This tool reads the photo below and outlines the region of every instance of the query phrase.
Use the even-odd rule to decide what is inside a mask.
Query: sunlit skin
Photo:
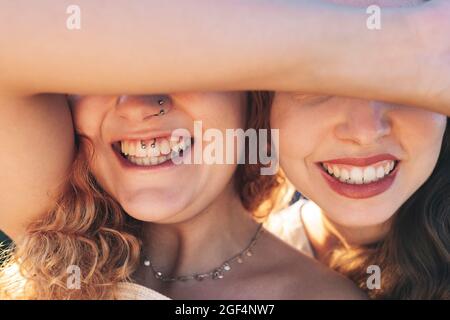
[[[121,165],[110,144],[120,137],[129,137],[133,131],[148,135],[153,132],[166,132],[181,128],[192,130],[193,120],[202,120],[204,129],[213,128],[225,133],[225,129],[245,128],[245,95],[238,93],[199,93],[195,94],[174,94],[167,96],[170,100],[170,108],[164,116],[151,118],[160,108],[150,96],[127,96],[124,102],[117,103],[117,96],[88,96],[75,98],[73,111],[76,131],[92,139],[95,156],[89,166],[103,188],[115,198],[128,214],[145,223],[143,237],[144,252],[164,274],[173,276],[188,275],[210,271],[246,247],[257,229],[257,224],[243,207],[233,185],[233,175],[237,165],[184,164],[177,166],[140,170]],[[348,282],[287,246],[265,231],[259,239],[254,249],[254,255],[241,265],[233,266],[232,272],[219,282],[208,280],[201,282],[178,282],[166,284],[154,278],[148,267],[141,266],[133,276],[136,282],[156,290],[172,298],[190,299],[233,298],[328,298],[362,298],[361,294]],[[270,288],[272,290],[255,290],[259,286]],[[208,144],[204,141],[203,148]]]
[[[195,120],[202,120],[203,129],[214,128],[223,131],[227,128],[244,127],[244,100],[240,94],[181,94],[168,96],[165,107],[169,109],[166,115],[161,117],[147,117],[158,112],[160,108],[155,99],[129,98],[115,107],[117,97],[97,96],[84,97],[75,106],[74,119],[79,131],[93,140],[96,157],[91,169],[104,188],[117,199],[128,213],[139,220],[163,223],[176,223],[189,219],[219,195],[231,178],[236,166],[232,165],[180,165],[169,169],[148,171],[123,170],[116,158],[110,144],[124,137],[132,137],[136,131],[138,137],[154,133],[164,135],[170,134],[175,129],[186,129],[194,136],[193,127]],[[227,109],[231,112],[220,112]]]
[[[301,214],[309,237],[319,259],[339,242],[346,244],[367,244],[382,239],[389,228],[391,219],[402,204],[427,180],[435,166],[440,150],[447,117],[439,114],[410,107],[360,99],[299,93],[277,93],[274,100],[271,120],[272,128],[280,128],[280,162],[289,179],[302,194],[313,201]],[[330,159],[353,158],[365,158],[381,154],[391,154],[400,160],[394,181],[388,189],[381,193],[371,197],[360,199],[354,199],[338,193],[329,186],[317,164]],[[335,0],[331,2],[361,5],[378,4],[385,6],[414,5],[422,1],[402,1],[398,0],[370,1]]]
[[[145,18],[141,9],[123,17],[123,7],[114,6],[113,11],[118,14],[105,14],[103,19],[92,19],[93,27],[83,31],[83,36],[68,42],[60,36],[59,28],[60,20],[54,18],[53,2],[39,3],[39,10],[27,10],[27,23],[13,26],[11,19],[1,19],[6,25],[0,28],[5,31],[6,50],[1,51],[5,69],[0,80],[1,128],[3,146],[8,152],[1,159],[4,174],[1,180],[1,229],[18,241],[28,222],[54,208],[54,199],[50,196],[70,169],[74,153],[72,124],[69,111],[64,96],[66,92],[82,92],[86,94],[116,94],[126,89],[130,93],[144,92],[239,89],[256,88],[278,90],[322,89],[332,87],[334,94],[365,95],[404,100],[412,95],[403,92],[396,97],[391,94],[384,94],[388,88],[380,88],[379,83],[385,84],[386,74],[365,78],[360,75],[342,80],[342,69],[353,70],[354,66],[363,65],[367,55],[373,54],[373,50],[362,45],[364,38],[359,32],[350,42],[356,45],[332,64],[337,70],[331,69],[328,86],[324,78],[311,84],[314,74],[304,72],[306,58],[299,61],[299,56],[310,48],[315,48],[305,57],[317,57],[341,47],[321,42],[320,47],[312,45],[321,33],[312,32],[321,28],[311,28],[307,42],[299,43],[297,33],[291,41],[291,33],[285,31],[285,17],[290,16],[296,30],[305,30],[302,15],[290,15],[294,6],[290,3],[282,11],[266,10],[270,15],[260,12],[251,19],[246,19],[258,6],[237,15],[233,7],[217,7],[216,15],[209,15],[211,8],[196,7],[194,2],[188,5],[190,14],[182,10],[180,16],[190,21],[203,21],[191,28],[192,24],[168,25],[161,29],[159,21]],[[144,219],[161,219],[161,225],[170,219],[191,221],[195,211],[185,200],[197,193],[206,184],[203,180],[195,184],[198,188],[179,198],[160,216],[149,210],[141,196],[146,193],[129,193],[117,186],[109,186],[133,214]],[[426,28],[422,29],[422,40],[428,39],[425,52],[438,52],[435,65],[443,65],[438,70],[447,70],[445,62],[437,58],[448,52],[447,37],[436,31],[448,29],[432,23],[424,23],[434,31],[431,38]],[[251,234],[254,230],[254,223],[241,223],[241,216],[248,214],[238,204],[232,203],[229,208],[235,208],[238,217],[235,230],[240,234]],[[211,22],[216,23],[225,22],[234,26],[234,30],[218,27],[210,30],[226,30],[225,34],[220,32],[198,38],[198,27]],[[260,254],[254,261],[255,265],[280,260],[285,256],[267,244],[266,249],[271,253],[270,259]],[[22,2],[13,3],[2,11],[7,18],[23,13]],[[192,48],[201,48],[197,51],[181,50],[171,46],[166,47],[167,39],[174,39],[170,44],[190,43]],[[162,256],[155,256],[170,272],[172,264],[163,259],[174,261],[176,256],[167,254],[169,250]],[[333,26],[358,19],[342,19],[342,15],[330,15],[328,22]],[[446,84],[446,72],[431,73],[425,78]],[[174,197],[166,189],[165,183],[155,184],[150,187],[170,199]],[[107,21],[113,21],[111,27],[116,30],[106,43],[103,31]],[[239,239],[230,235],[229,249],[241,248],[243,243],[235,244]],[[269,42],[260,36],[262,30],[269,30],[275,34]],[[174,2],[172,6],[167,6],[158,17],[167,17],[165,13],[177,8],[179,4]],[[187,70],[172,62],[187,59],[191,61]],[[423,19],[433,22],[435,14],[446,10],[430,11]],[[196,172],[205,179],[214,170],[200,169]],[[225,187],[222,198],[227,204],[232,189]],[[208,201],[213,198],[217,190],[207,190],[203,193]],[[442,105],[441,101],[431,94],[429,105]],[[398,81],[398,88],[412,88],[409,81]],[[37,45],[44,39],[59,50],[49,50],[48,46]],[[139,191],[142,186],[136,181],[123,180]],[[138,28],[123,28],[115,22],[120,20],[125,24],[139,26]],[[113,169],[113,164],[100,160],[104,169]],[[229,19],[216,19],[217,16],[223,18],[229,12],[228,18],[236,18],[236,23],[231,24]],[[250,28],[242,28],[240,21],[251,21]],[[33,31],[36,36],[35,41],[30,41],[27,30]],[[309,1],[307,6],[300,6],[298,12],[303,13],[313,2]],[[322,57],[314,60],[320,66],[328,61]],[[411,80],[409,72],[395,79]],[[354,84],[372,83],[364,90]],[[324,25],[318,13],[315,26]],[[89,1],[94,14],[98,12],[96,4]],[[181,208],[183,218],[171,214]],[[216,57],[215,68],[211,68],[210,57]],[[128,61],[125,68],[118,68],[118,62]],[[151,42],[143,41],[155,29]],[[411,69],[403,66],[397,70],[398,74]],[[106,149],[100,146],[100,155],[107,156]],[[208,267],[216,261],[208,261],[199,267]],[[412,50],[416,46],[414,41],[405,42],[405,48],[413,43]],[[222,211],[210,209],[220,217],[224,216]],[[175,239],[179,239],[179,234],[168,229]],[[285,78],[286,70],[292,70],[289,80]],[[134,39],[131,45],[123,47],[123,43]],[[440,1],[441,8],[446,8],[447,3]],[[251,59],[253,68],[245,68]],[[369,63],[369,69],[375,72],[381,68],[372,68]],[[202,228],[195,228],[201,236]],[[219,58],[210,53],[221,53]],[[256,32],[238,32],[243,29]],[[393,61],[388,58],[375,61]],[[232,172],[227,169],[223,177]],[[333,39],[335,34],[331,33],[328,38]],[[273,44],[274,38],[281,42]],[[95,60],[102,56],[101,63]],[[194,73],[196,77],[185,76]],[[316,283],[310,288],[318,288]],[[217,42],[217,39],[230,40]],[[110,172],[109,177],[117,175]],[[296,53],[290,56],[286,52]],[[226,183],[216,181],[218,185]],[[38,25],[40,32],[35,32]],[[161,33],[162,29],[169,33]],[[137,59],[129,59],[131,55]],[[354,52],[353,58],[348,57]],[[174,19],[180,22],[184,19]],[[30,157],[36,154],[40,157]]]
[[[396,211],[420,186],[430,175],[436,163],[439,154],[446,121],[445,116],[409,107],[392,105],[379,102],[358,100],[349,98],[312,96],[289,94],[276,94],[271,122],[274,128],[280,128],[280,162],[288,177],[302,194],[316,202],[324,211],[324,215],[336,225],[349,230],[354,229],[358,233],[366,228],[380,227],[389,220]],[[316,164],[329,159],[352,158],[362,158],[385,153],[394,154],[400,161],[397,176],[391,187],[381,194],[365,199],[352,199],[338,194],[328,186]],[[378,237],[377,233],[364,233],[366,237]]]
[[[318,1],[292,1],[262,4],[257,0],[235,11],[235,3],[221,2],[209,7],[198,1],[171,1],[168,5],[155,8],[151,2],[113,3],[100,18],[97,13],[105,9],[100,2],[84,1],[78,3],[84,10],[83,16],[94,16],[80,36],[69,40],[60,36],[60,12],[54,9],[54,0],[27,4],[27,18],[23,21],[8,18],[23,15],[23,2],[8,2],[0,13],[5,19],[0,19],[3,44],[1,52],[0,94],[2,139],[7,154],[0,159],[3,175],[0,184],[0,228],[17,242],[30,221],[52,209],[60,186],[70,167],[74,154],[72,124],[64,94],[70,92],[89,94],[117,94],[126,90],[128,94],[147,92],[175,92],[226,90],[267,89],[285,91],[296,90],[333,93],[339,95],[375,98],[426,107],[448,113],[448,51],[448,0],[435,0],[419,9],[397,12],[383,19],[383,28],[392,38],[381,37],[387,49],[373,50],[372,44],[384,33],[368,33],[361,25],[361,17],[366,15],[365,10],[337,10],[332,5],[325,9]],[[159,19],[149,19],[141,13],[152,7],[156,17],[176,16],[172,24],[163,25]],[[198,50],[182,50],[185,43]],[[219,26],[203,32],[210,23]],[[341,38],[348,39],[345,49],[341,44]],[[115,36],[105,38],[105,29]],[[41,154],[30,162],[30,154]],[[377,65],[390,65],[387,71]],[[52,43],[52,49],[40,43]],[[270,41],[260,34],[270,35]],[[35,34],[32,42],[28,34]],[[126,67],[118,68],[126,60]],[[173,61],[190,61],[181,64]],[[403,39],[399,46],[396,39]]]

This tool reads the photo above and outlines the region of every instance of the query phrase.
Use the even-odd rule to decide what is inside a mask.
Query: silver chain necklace
[[[242,264],[244,260],[244,257],[251,257],[253,254],[252,250],[256,242],[263,230],[261,223],[256,232],[252,238],[249,244],[240,252],[224,262],[218,267],[209,272],[190,275],[171,277],[165,275],[161,272],[156,270],[151,261],[149,257],[144,256],[144,260],[143,262],[144,266],[150,268],[155,278],[163,282],[167,282],[184,281],[194,280],[201,281],[207,279],[213,279],[215,280],[223,278],[225,273],[231,270],[231,265],[235,262]]]

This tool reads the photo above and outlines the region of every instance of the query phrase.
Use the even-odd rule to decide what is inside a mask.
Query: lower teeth
[[[160,161],[159,159],[154,159],[150,160],[149,158],[146,158],[145,162],[139,163],[136,162],[136,160],[134,160],[138,157],[134,157],[135,159],[130,159],[130,156],[127,156],[122,153],[121,154],[125,159],[134,165],[141,166],[152,166],[159,165],[171,160],[176,157],[182,157],[183,155],[183,149],[176,154],[174,155],[167,155],[164,160]],[[139,161],[143,161],[143,158],[139,158],[142,160]]]

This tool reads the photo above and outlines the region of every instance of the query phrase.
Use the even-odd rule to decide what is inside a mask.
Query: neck
[[[257,224],[243,207],[231,184],[213,203],[190,219],[179,223],[171,224],[165,224],[145,223],[143,230],[143,252],[151,261],[156,270],[161,272],[166,276],[186,276],[208,272],[217,267],[230,258],[244,249],[248,244],[257,229]],[[150,270],[144,268],[145,279],[149,279]]]
[[[350,227],[341,225],[332,221],[326,217],[330,216],[315,204],[310,202],[303,208],[301,213],[307,235],[313,249],[316,258],[322,262],[326,262],[329,253],[338,247],[343,246],[347,248],[354,246],[362,246],[374,243],[382,239],[386,234],[389,228],[389,224],[382,224],[374,226]]]

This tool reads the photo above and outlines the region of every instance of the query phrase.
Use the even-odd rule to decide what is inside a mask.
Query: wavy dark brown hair
[[[29,225],[24,239],[8,252],[8,260],[0,271],[0,299],[115,299],[115,286],[120,282],[129,281],[140,260],[141,242],[140,238],[141,222],[132,218],[124,212],[119,203],[103,190],[89,168],[90,159],[95,155],[92,145],[86,137],[76,136],[77,154],[70,173],[61,187],[61,191],[53,209]],[[236,187],[245,208],[255,216],[262,217],[272,210],[284,187],[284,179],[282,175],[262,176],[258,173],[262,165],[239,165],[235,175]],[[247,92],[247,128],[267,129],[270,104],[256,98],[254,94]],[[68,275],[67,268],[72,265],[79,266],[81,273],[81,284],[79,289],[71,289],[68,285]]]

